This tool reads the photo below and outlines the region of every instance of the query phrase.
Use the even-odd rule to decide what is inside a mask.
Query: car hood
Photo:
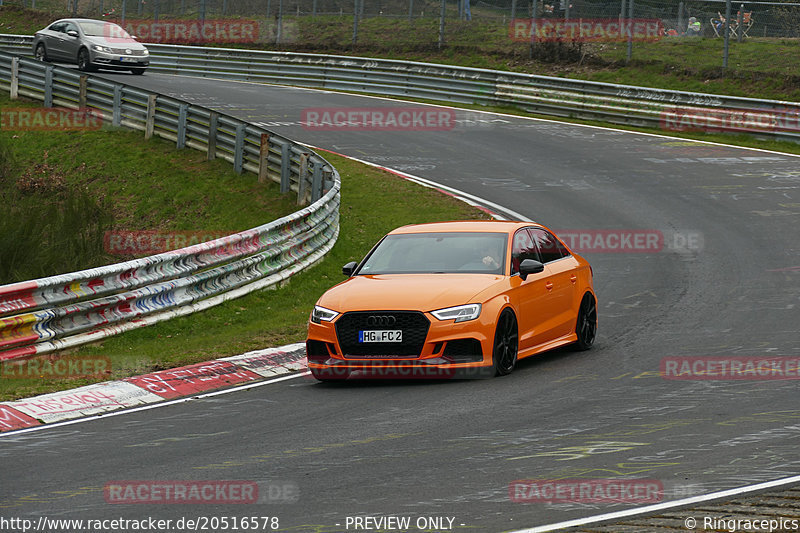
[[[361,275],[353,277],[327,291],[319,300],[318,305],[340,312],[375,310],[417,310],[425,312],[463,304],[472,303],[475,296],[503,280],[502,276],[486,274],[388,274],[384,275]]]
[[[146,47],[137,41],[131,38],[96,36],[86,36],[85,40],[89,43],[112,48],[129,48],[132,50],[144,50]]]

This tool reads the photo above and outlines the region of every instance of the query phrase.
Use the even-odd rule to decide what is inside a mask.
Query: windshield
[[[130,35],[121,27],[116,24],[100,21],[80,21],[79,24],[84,34],[88,36],[98,36],[110,38],[130,38]]]
[[[356,274],[367,275],[399,273],[466,273],[503,274],[505,270],[505,255],[507,235],[503,233],[484,233],[453,232],[449,233],[427,233],[387,235],[367,258]]]

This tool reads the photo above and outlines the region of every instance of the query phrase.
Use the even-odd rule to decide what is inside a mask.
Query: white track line
[[[541,533],[606,521],[644,514],[649,514],[658,511],[687,506],[712,500],[728,498],[739,495],[796,483],[800,483],[800,475],[791,477],[712,493],[668,502],[587,517],[525,529],[515,530],[509,533]]]
[[[307,370],[306,372],[296,373],[265,381],[247,384],[221,390],[162,402],[128,409],[99,414],[93,416],[49,424],[44,424],[39,426],[7,432],[0,433],[0,439],[16,436],[22,434],[90,421],[99,420],[97,419],[122,415],[159,408],[182,403],[194,400],[203,399],[221,395],[259,387],[311,374]]]
[[[223,82],[274,86],[298,90],[331,94],[336,94],[394,102],[412,102],[417,105],[471,112],[534,121],[544,122],[625,133],[636,135],[640,135],[719,146],[800,158],[800,154],[790,153],[712,141],[700,140],[688,137],[679,137],[663,134],[636,131],[605,126],[592,125],[553,119],[526,116],[500,112],[453,106],[444,104],[436,104],[417,101],[413,99],[403,99],[341,91],[265,83],[255,81],[237,80],[232,80],[221,78],[191,76],[179,74],[167,74],[155,72],[153,73],[163,75]]]
[[[478,196],[467,193],[458,189],[441,184],[434,181],[411,174],[337,152],[299,142],[298,143],[310,148],[331,153],[359,163],[395,174],[403,178],[429,188],[438,189],[448,193],[470,205],[481,207],[485,206],[495,210],[503,212],[508,215],[511,215],[511,219],[527,222],[533,222],[531,219],[515,211]]]

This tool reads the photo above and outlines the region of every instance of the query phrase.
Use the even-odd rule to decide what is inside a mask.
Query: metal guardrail
[[[504,106],[511,105],[530,112],[554,116],[595,120],[618,124],[671,130],[690,129],[744,133],[767,139],[800,142],[800,103],[658,89],[474,68],[395,60],[313,54],[157,44],[147,44],[151,54],[150,71],[213,78],[255,81],[265,83],[357,92],[396,97],[406,97],[469,104]],[[31,54],[32,36],[0,35],[0,48]]]
[[[235,118],[178,100],[83,74],[79,72],[0,52],[0,89],[8,90],[14,99],[19,94],[43,101],[44,105],[93,110],[111,124],[145,131],[145,136],[155,135],[207,152],[209,159],[220,157],[232,162],[236,171],[250,170],[258,174],[260,181],[271,179],[280,183],[282,192],[297,191],[298,203],[314,203],[290,215],[255,228],[204,243],[135,260],[42,279],[0,286],[0,361],[62,349],[208,307],[252,291],[275,284],[321,259],[337,240],[340,183],[337,171],[324,159],[293,142]]]

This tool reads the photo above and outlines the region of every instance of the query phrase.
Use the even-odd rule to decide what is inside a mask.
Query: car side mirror
[[[352,276],[352,275],[356,268],[358,264],[357,262],[353,261],[346,264],[342,267],[342,273],[347,276]]]
[[[544,266],[541,262],[531,259],[526,259],[521,262],[520,267],[520,276],[523,281],[526,280],[528,275],[533,274],[540,273],[544,271]]]
[[[71,36],[72,37],[78,37],[79,35],[77,31],[75,30],[69,30],[68,32],[67,30],[67,35]]]

